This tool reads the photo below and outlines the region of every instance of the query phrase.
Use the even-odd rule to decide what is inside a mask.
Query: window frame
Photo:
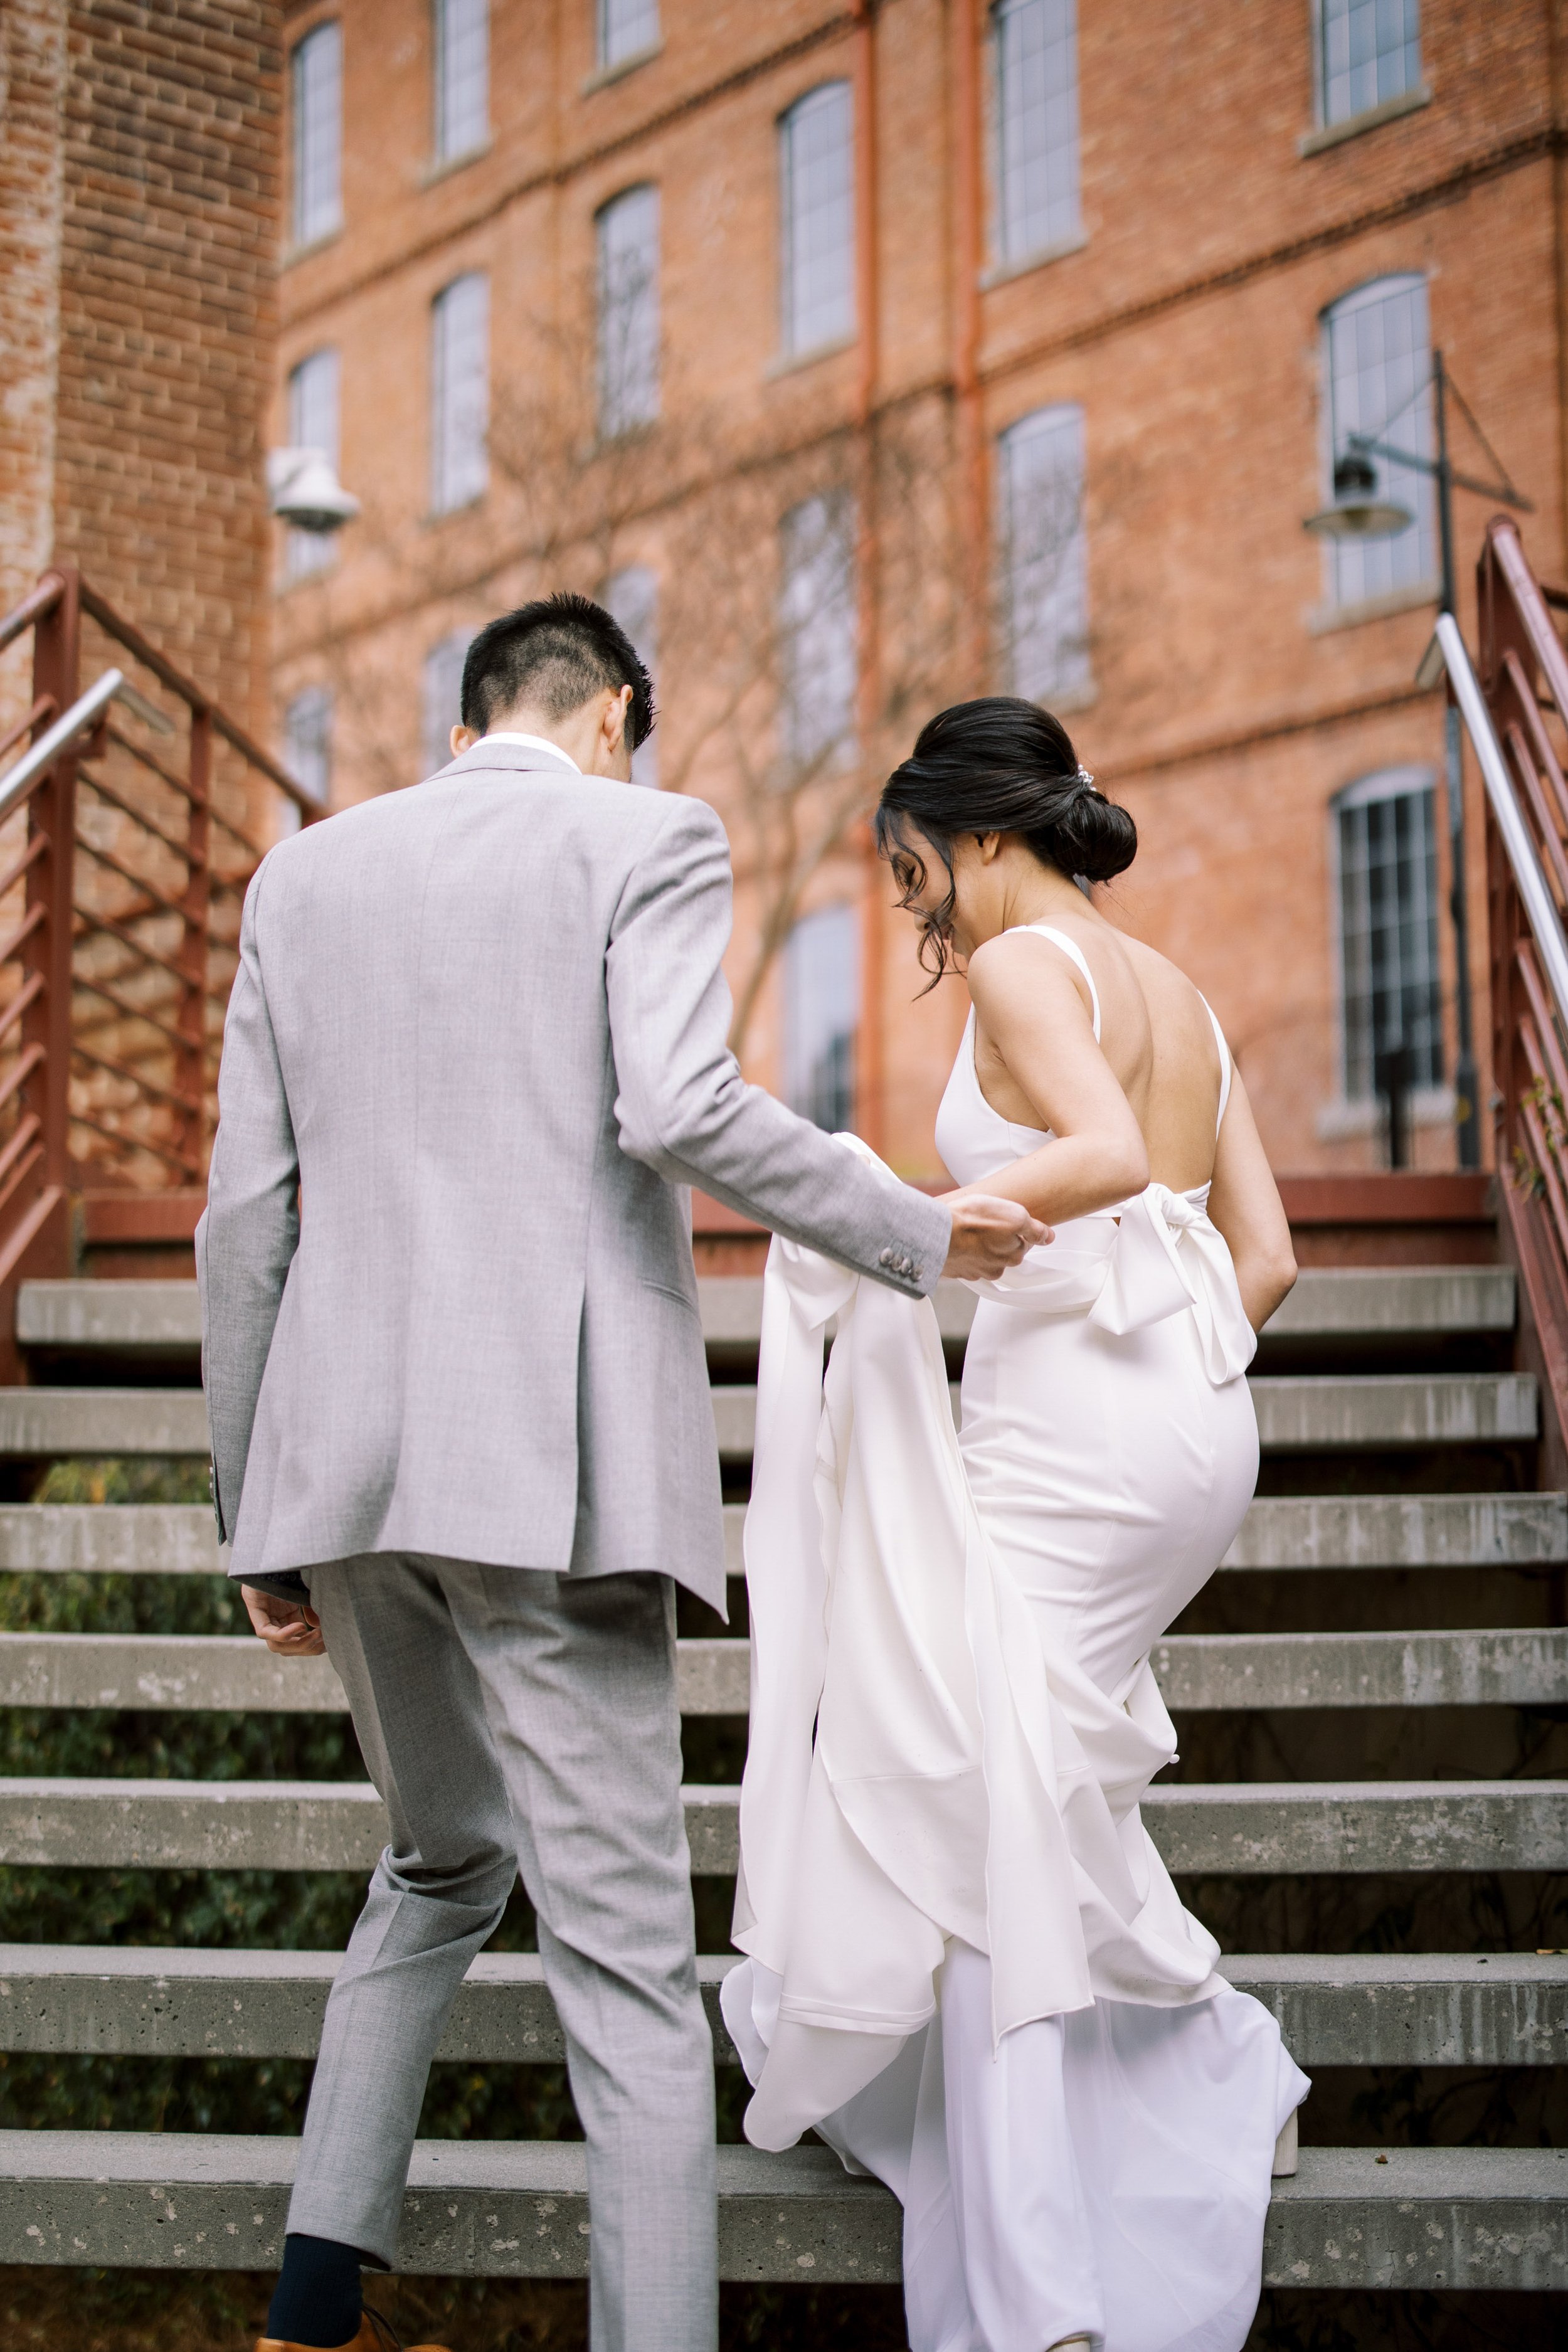
[[[782,958],[782,1055],[784,1098],[792,1108],[827,1132],[855,1129],[858,1111],[860,1042],[864,1013],[864,950],[860,905],[852,899],[830,901],[798,917],[785,938]],[[833,920],[848,952],[846,961],[849,982],[847,1026],[834,1027],[809,1066],[802,1066],[800,1030],[806,935],[815,929],[819,940],[826,922]],[[834,1105],[844,1112],[831,1126],[819,1113],[823,1107],[819,1076],[823,1063],[841,1051],[844,1067]],[[820,950],[815,962],[821,968]]]
[[[1096,695],[1091,644],[1087,493],[1088,470],[1087,413],[1082,401],[1047,402],[1012,420],[994,436],[996,551],[1002,641],[998,648],[1006,691],[1047,707],[1067,709],[1084,708]],[[1065,629],[1057,632],[1058,674],[1047,683],[1032,684],[1019,671],[1019,649],[1029,633],[1018,625],[1019,567],[1016,551],[1012,451],[1026,447],[1026,428],[1035,428],[1026,437],[1043,439],[1069,421],[1076,439],[1077,510],[1072,534],[1063,542],[1059,562],[1074,566],[1078,643],[1060,659],[1069,636]],[[1062,591],[1063,578],[1060,571],[1039,603],[1044,613]]]
[[[1381,492],[1412,506],[1415,560],[1408,578],[1393,578],[1392,551],[1406,543],[1408,530],[1386,541],[1323,542],[1324,622],[1331,624],[1428,601],[1437,593],[1438,564],[1435,481],[1432,477],[1373,456]],[[1352,431],[1367,430],[1379,438],[1389,402],[1384,394],[1384,413],[1367,427],[1340,419],[1334,357],[1335,325],[1397,292],[1420,290],[1425,325],[1425,361],[1429,381],[1394,424],[1394,446],[1404,438],[1415,456],[1435,457],[1430,372],[1432,348],[1428,273],[1416,269],[1384,271],[1345,289],[1320,310],[1321,422],[1321,477],[1325,502],[1332,502],[1334,460]],[[1385,550],[1391,558],[1391,577],[1384,586],[1367,589],[1364,571]],[[1361,593],[1342,593],[1345,574],[1355,565]]]
[[[658,0],[647,0],[647,13],[651,14],[653,29],[650,36],[633,46],[612,51],[610,45],[612,16],[616,0],[595,0],[596,72],[601,75],[615,74],[654,54],[662,44],[662,28]]]
[[[295,253],[309,250],[341,233],[344,224],[342,184],[343,138],[343,28],[341,17],[328,16],[310,26],[289,48],[289,151],[290,182],[289,209],[290,247]],[[335,54],[335,120],[333,127],[333,190],[330,216],[309,222],[305,215],[305,197],[310,177],[306,152],[314,118],[306,101],[307,58],[330,38]]]
[[[775,119],[776,175],[779,205],[776,257],[778,276],[778,330],[781,358],[785,364],[802,363],[854,343],[862,329],[858,316],[857,191],[855,182],[857,126],[853,82],[847,78],[835,75],[799,93]],[[796,340],[796,327],[803,306],[798,297],[798,227],[795,200],[798,169],[795,142],[799,127],[829,93],[844,111],[846,167],[843,204],[847,231],[842,249],[847,257],[846,281],[841,299],[845,322],[811,340]]]
[[[1081,90],[1079,54],[1078,0],[1062,0],[1071,16],[1073,121],[1070,223],[1041,243],[1009,249],[1007,232],[1006,82],[1004,68],[1004,21],[1034,0],[993,0],[987,24],[990,181],[989,266],[984,281],[991,284],[1021,274],[1080,248],[1089,241],[1083,226],[1081,167],[1082,146]]]
[[[597,207],[594,216],[595,245],[595,420],[597,436],[603,443],[616,440],[658,423],[662,413],[662,200],[658,183],[643,179],[619,190]],[[650,404],[646,409],[624,407],[631,373],[630,369],[613,400],[605,342],[607,261],[606,244],[612,220],[630,204],[649,199],[652,222],[652,267],[643,283],[651,310],[651,362],[647,378]]]
[[[285,372],[285,399],[289,446],[322,448],[336,475],[341,468],[342,353],[336,344],[324,344],[300,355]],[[296,526],[284,526],[284,583],[289,586],[319,576],[334,567],[338,555],[338,533],[307,531]],[[302,415],[308,402],[307,382],[310,371],[331,372],[331,429],[325,434],[311,433]]]
[[[1331,116],[1329,110],[1328,24],[1325,0],[1309,0],[1312,69],[1313,119],[1316,131],[1332,141],[1335,135],[1349,135],[1357,126],[1373,127],[1375,121],[1413,110],[1423,102],[1427,95],[1420,0],[1401,0],[1415,9],[1415,77],[1402,89],[1342,115]]]
[[[449,13],[456,0],[430,0],[431,53],[431,152],[433,167],[438,171],[458,164],[484,152],[490,141],[490,0],[478,0],[483,32],[482,89],[479,111],[481,119],[477,135],[461,144],[447,145],[446,131],[447,90]]]
[[[430,299],[429,419],[429,511],[434,520],[466,511],[486,495],[489,483],[489,446],[490,407],[489,275],[483,267],[461,270],[437,290]],[[482,287],[484,365],[480,372],[482,426],[477,437],[480,453],[473,481],[452,495],[447,434],[452,391],[446,373],[448,362],[441,336],[444,308],[459,288]]]
[[[1413,1095],[1440,1096],[1449,1084],[1443,970],[1441,844],[1436,770],[1418,761],[1394,763],[1365,772],[1334,793],[1328,803],[1331,926],[1334,985],[1337,1101],[1347,1108],[1374,1106],[1378,1100],[1375,1076],[1378,1045],[1373,1009],[1375,998],[1368,953],[1365,995],[1368,1010],[1365,1084],[1352,1088],[1343,818],[1361,809],[1404,800],[1425,800],[1427,835],[1424,847],[1431,876],[1421,917],[1431,937],[1430,977],[1409,984],[1431,990],[1431,1068],[1412,1079]],[[1400,995],[1405,997],[1408,983],[1400,979]]]
[[[797,499],[780,517],[778,619],[780,661],[779,746],[784,780],[792,784],[851,764],[858,754],[860,678],[860,620],[856,511],[853,495],[840,485]],[[847,653],[842,656],[847,691],[828,719],[811,725],[811,699],[801,692],[803,671],[801,651],[815,620],[831,631],[841,613],[847,623]],[[821,517],[816,545],[792,550],[792,534],[803,531],[803,519],[815,509]],[[802,611],[790,610],[798,581]]]

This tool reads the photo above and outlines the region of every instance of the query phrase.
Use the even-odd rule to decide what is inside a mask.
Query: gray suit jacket
[[[216,1504],[234,1576],[252,1580],[364,1552],[408,1551],[555,1571],[668,1571],[721,1608],[724,1586],[717,1456],[689,1233],[688,1184],[912,1295],[932,1290],[947,1251],[949,1212],[877,1171],[744,1081],[726,1045],[731,883],[725,833],[705,803],[577,774],[528,746],[480,743],[429,782],[350,810],[274,847],[250,885],[225,1036],[207,1208],[196,1235]]]

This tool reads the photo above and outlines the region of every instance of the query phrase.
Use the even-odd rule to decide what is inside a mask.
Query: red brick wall
[[[51,541],[58,336],[58,290],[65,37],[64,9],[53,0],[8,0],[0,14],[0,612],[9,611],[27,590],[47,560]],[[13,656],[0,671],[0,725],[9,725],[24,661]]]
[[[280,6],[269,0],[68,0],[65,115],[53,541],[152,636],[243,720],[265,726],[266,523],[261,428],[273,373],[280,133]]]
[[[1300,522],[1322,500],[1321,310],[1385,271],[1426,273],[1433,337],[1536,513],[1524,529],[1538,570],[1564,568],[1564,352],[1552,0],[1426,0],[1421,36],[1430,103],[1320,152],[1301,152],[1314,104],[1307,0],[1085,0],[1079,10],[1083,248],[983,289],[978,357],[984,440],[1047,400],[1084,405],[1094,699],[1068,718],[1085,759],[1136,812],[1144,848],[1108,908],[1185,963],[1230,1029],[1278,1165],[1304,1171],[1371,1165],[1373,1138],[1333,1135],[1337,997],[1329,856],[1330,800],[1374,766],[1441,762],[1441,714],[1411,683],[1434,617],[1430,602],[1328,626],[1321,552]],[[664,444],[673,452],[721,417],[727,448],[752,463],[851,424],[861,354],[777,368],[775,117],[796,95],[853,67],[852,21],[817,0],[662,0],[663,52],[610,88],[594,86],[590,0],[493,0],[490,146],[458,170],[429,173],[429,14],[422,0],[300,0],[287,12],[289,39],[329,15],[344,25],[344,230],[282,274],[281,365],[326,342],[342,352],[343,478],[366,504],[327,578],[288,590],[277,605],[277,698],[327,678],[338,692],[337,792],[348,798],[418,774],[419,660],[429,645],[538,586],[526,435],[478,507],[434,521],[426,513],[427,310],[432,293],[464,268],[490,273],[492,394],[498,418],[583,362],[596,205],[639,178],[658,182],[663,215]],[[888,433],[927,414],[947,436],[961,310],[952,0],[884,0],[876,12],[879,415]],[[890,913],[880,926],[883,1097],[870,1121],[891,1158],[914,1173],[933,1168],[931,1123],[963,1009],[951,985],[917,1006],[909,926]],[[700,729],[704,678],[667,660],[660,678],[664,757],[678,768]],[[733,971],[744,971],[754,917],[734,774],[706,755],[693,779],[729,818],[742,877]],[[990,527],[967,475],[945,457],[928,483],[953,544]],[[673,528],[651,506],[617,528],[616,560],[667,561]],[[1486,1044],[1479,800],[1470,780],[1477,1045]],[[778,1079],[777,990],[767,992],[749,1046],[755,1075]],[[1461,496],[1458,516],[1464,625],[1485,503]],[[819,874],[810,899],[864,897],[864,862],[847,855]],[[552,552],[552,575],[592,588],[604,556],[592,540]],[[1451,1132],[1423,1132],[1422,1160],[1452,1164]]]

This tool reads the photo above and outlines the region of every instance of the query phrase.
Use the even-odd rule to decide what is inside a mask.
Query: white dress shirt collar
[[[563,748],[548,740],[528,732],[497,730],[487,732],[473,748],[478,751],[485,743],[501,742],[523,745],[534,750],[545,751],[563,762],[574,772],[582,773],[577,762]]]

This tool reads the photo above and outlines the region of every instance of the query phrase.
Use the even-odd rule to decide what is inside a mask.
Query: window
[[[1418,0],[1317,0],[1318,77],[1321,119],[1326,127],[1350,120],[1421,86]]]
[[[434,149],[438,162],[461,157],[482,146],[488,139],[489,0],[434,0]]]
[[[1076,236],[1079,228],[1079,119],[1075,0],[1002,0],[995,13],[997,105],[998,246],[1004,262],[1022,261]]]
[[[1359,430],[1424,458],[1432,456],[1432,426],[1426,286],[1424,278],[1413,275],[1377,280],[1346,296],[1324,315],[1331,436],[1329,495],[1334,457],[1343,453],[1349,433]],[[1415,520],[1404,531],[1390,539],[1331,543],[1334,604],[1353,604],[1430,582],[1436,567],[1431,478],[1396,463],[1374,457],[1380,494],[1409,509]]]
[[[288,428],[290,446],[319,449],[329,457],[335,474],[339,462],[340,370],[338,352],[329,349],[311,353],[290,370],[288,379]],[[296,528],[288,531],[285,558],[286,577],[294,581],[329,569],[335,559],[335,534],[309,531]]]
[[[849,337],[855,331],[855,286],[852,100],[848,83],[837,82],[820,87],[793,107],[780,123],[782,331],[784,351],[790,355],[805,353]]]
[[[337,230],[342,225],[341,180],[342,121],[342,32],[336,21],[316,26],[291,52],[292,145],[292,238],[297,246],[307,245]]]
[[[431,648],[425,657],[422,675],[422,714],[421,744],[424,773],[430,774],[447,764],[452,756],[449,740],[451,728],[459,722],[462,669],[473,633],[460,630],[450,633]]]
[[[1041,409],[1019,420],[999,436],[1004,667],[1013,692],[1036,700],[1087,689],[1090,683],[1087,611],[1087,554],[1083,504],[1083,411],[1074,404]]]
[[[858,662],[852,505],[843,495],[823,495],[806,499],[786,513],[782,527],[781,653],[784,746],[790,767],[797,773],[835,756],[852,752]]]
[[[656,419],[659,412],[659,198],[656,188],[644,186],[629,190],[605,206],[597,215],[599,430],[608,439]]]
[[[305,688],[289,699],[285,714],[285,764],[302,789],[324,807],[330,799],[331,774],[331,728],[334,700],[331,690],[322,685]]]
[[[488,482],[488,281],[482,274],[473,273],[456,279],[437,297],[432,309],[432,508],[438,514],[464,506],[483,493]]]
[[[606,584],[604,600],[606,608],[624,629],[651,678],[657,679],[658,635],[658,583],[654,572],[647,566],[631,565],[615,573]],[[632,782],[657,790],[658,786],[657,733],[638,747],[633,757]]]
[[[1409,1052],[1409,1081],[1415,1087],[1435,1087],[1443,1081],[1443,1049],[1437,938],[1437,898],[1435,794],[1430,774],[1423,769],[1402,768],[1373,774],[1346,789],[1334,803],[1339,885],[1343,1033],[1343,1085],[1346,1099],[1367,1098],[1376,1090],[1375,1055],[1404,1045]]]
[[[598,62],[601,68],[611,67],[647,51],[659,41],[658,0],[596,0]]]
[[[784,1049],[786,1097],[792,1108],[829,1132],[849,1129],[854,1118],[854,1041],[859,1014],[858,926],[855,908],[837,905],[807,916],[795,926],[787,940],[784,958]]]

